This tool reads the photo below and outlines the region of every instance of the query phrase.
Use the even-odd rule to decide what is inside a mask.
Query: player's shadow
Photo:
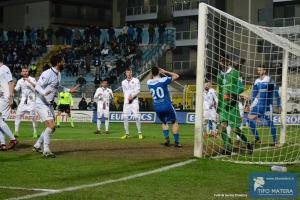
[[[14,147],[16,148],[12,150],[14,151],[17,151],[27,149],[32,148],[32,145],[25,143],[20,143],[16,145],[18,146]]]

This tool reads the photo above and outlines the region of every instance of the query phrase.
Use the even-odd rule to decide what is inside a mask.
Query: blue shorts
[[[266,106],[255,106],[250,110],[249,114],[252,115],[257,115],[259,117],[264,115],[269,112],[270,112],[270,108],[269,108]]]
[[[171,109],[167,111],[158,111],[156,112],[158,117],[163,124],[166,124],[170,122],[171,123],[175,123],[177,120],[176,113],[173,107],[172,109]]]

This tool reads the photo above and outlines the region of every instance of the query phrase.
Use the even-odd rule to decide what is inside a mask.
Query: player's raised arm
[[[159,72],[162,74],[171,76],[172,77],[172,81],[174,81],[178,79],[179,77],[179,75],[173,72],[170,72],[161,68],[159,68]]]

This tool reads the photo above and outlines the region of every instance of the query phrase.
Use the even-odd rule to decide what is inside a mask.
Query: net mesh
[[[262,27],[250,24],[212,7],[207,5],[205,64],[205,88],[203,92],[204,99],[203,112],[203,155],[218,159],[235,162],[260,164],[277,163],[295,163],[300,161],[300,117],[299,113],[300,107],[300,84],[300,48],[299,44],[300,38],[300,27],[294,27],[272,28]],[[287,63],[287,68],[283,68],[285,59]],[[281,95],[286,94],[286,99]],[[265,75],[259,74],[265,71]],[[283,75],[287,70],[287,76]]]

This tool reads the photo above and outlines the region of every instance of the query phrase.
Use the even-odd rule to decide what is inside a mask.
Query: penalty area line
[[[198,159],[191,159],[189,160],[177,163],[163,167],[156,169],[128,176],[116,179],[112,179],[101,182],[91,183],[92,184],[77,185],[79,186],[68,187],[51,191],[47,191],[39,193],[28,195],[17,197],[6,199],[9,200],[17,200],[30,199],[38,197],[48,196],[50,195],[79,190],[101,186],[110,184],[115,183],[122,182],[142,177],[162,172],[168,171],[172,169],[184,166],[196,161]]]
[[[50,192],[56,191],[58,190],[52,189],[36,188],[30,188],[18,187],[4,186],[0,186],[0,189],[5,189],[16,190],[20,190],[35,191]]]

